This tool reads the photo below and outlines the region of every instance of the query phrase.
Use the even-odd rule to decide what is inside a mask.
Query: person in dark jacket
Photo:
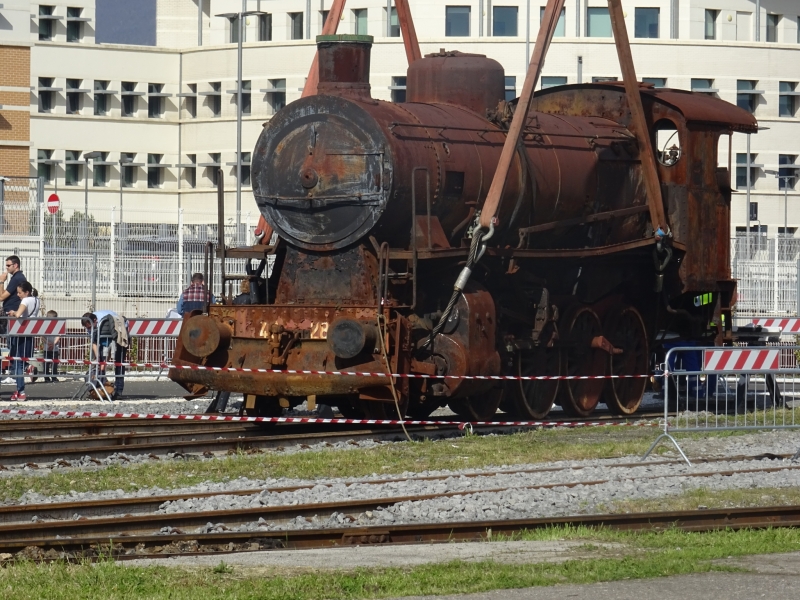
[[[13,255],[6,258],[5,263],[6,272],[0,274],[0,284],[4,283],[7,282],[4,290],[0,285],[0,302],[2,302],[2,310],[0,310],[0,319],[0,335],[4,335],[7,333],[8,323],[7,317],[12,313],[18,310],[20,306],[21,300],[18,294],[19,286],[27,280],[20,268],[20,260],[18,256]],[[12,384],[16,383],[12,377],[7,377],[1,382],[5,384]]]
[[[123,323],[122,327],[128,327],[124,319],[112,311],[97,311],[93,313],[85,313],[81,319],[81,324],[88,332],[91,338],[92,352],[92,360],[96,360],[101,363],[110,358],[109,353],[111,342],[115,344],[114,358],[114,392],[110,399],[116,400],[121,397],[124,387],[124,381],[125,367],[118,364],[126,362],[128,349],[127,330],[118,331],[118,322]],[[105,368],[90,369],[90,377],[97,377],[104,385],[106,380],[105,375]]]
[[[249,280],[246,279],[241,281],[240,288],[240,294],[236,296],[233,300],[233,305],[248,305],[252,303],[250,292],[250,286],[251,284]]]

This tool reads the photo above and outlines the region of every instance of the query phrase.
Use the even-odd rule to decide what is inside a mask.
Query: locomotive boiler
[[[757,130],[755,118],[739,108],[706,95],[641,85],[640,92],[669,227],[654,231],[648,212],[640,146],[630,129],[631,113],[624,87],[615,83],[568,85],[540,91],[535,95],[488,235],[475,232],[516,105],[504,100],[504,71],[499,63],[484,56],[442,50],[415,61],[408,69],[406,103],[388,103],[370,96],[370,36],[318,36],[319,93],[290,103],[266,123],[252,155],[253,193],[261,214],[279,236],[277,244],[230,251],[228,255],[247,259],[251,305],[230,304],[230,297],[186,318],[175,355],[175,364],[234,368],[229,371],[172,369],[169,376],[195,394],[211,389],[244,393],[247,414],[271,417],[306,400],[333,405],[348,417],[426,416],[444,404],[467,419],[489,419],[500,408],[521,418],[542,418],[558,403],[569,415],[589,415],[601,401],[618,414],[634,413],[642,400],[651,359],[667,339],[720,344],[730,332],[735,283],[729,275],[730,167],[717,164],[720,136]],[[488,380],[473,376],[544,376],[540,379]],[[264,277],[264,263],[274,255],[273,269]],[[576,375],[598,376],[591,379],[559,379]]]

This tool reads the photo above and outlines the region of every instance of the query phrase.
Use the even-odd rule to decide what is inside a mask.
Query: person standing
[[[113,359],[115,376],[114,383],[114,392],[110,399],[116,400],[121,397],[124,387],[124,381],[125,367],[120,364],[126,362],[129,343],[127,325],[125,319],[113,311],[96,311],[92,313],[85,313],[81,319],[81,324],[91,335],[92,360],[102,363],[110,357],[110,346],[113,341],[115,347]],[[90,370],[89,378],[96,377],[105,385],[105,368],[100,369],[100,364]]]
[[[25,384],[25,369],[27,361],[23,360],[32,357],[34,336],[10,336],[10,352],[12,357],[17,359],[13,361],[12,374],[16,382],[17,391],[11,395],[11,401],[26,401]],[[17,294],[20,300],[19,308],[9,312],[9,316],[19,319],[24,319],[38,316],[40,305],[37,292],[27,280],[17,286]]]
[[[203,310],[213,299],[205,285],[203,274],[198,272],[192,275],[190,286],[184,290],[178,302],[177,310],[182,316],[194,310]]]
[[[17,293],[18,286],[23,282],[27,281],[20,268],[20,260],[18,256],[13,255],[6,258],[5,263],[6,272],[0,273],[0,283],[6,283],[5,289],[0,292],[0,301],[2,301],[2,311],[0,311],[0,317],[7,317],[11,311],[16,311],[19,307],[20,303],[20,299]],[[0,321],[0,335],[6,335],[8,323],[7,319],[3,318]],[[1,381],[5,384],[12,384],[16,382],[10,376]]]
[[[61,335],[48,335],[44,337],[44,347],[43,358],[45,359],[44,366],[44,370],[45,376],[44,381],[54,383],[58,382],[57,376],[58,370],[58,362],[60,358],[60,347]],[[46,317],[54,319],[58,317],[57,311],[51,310],[46,313]]]

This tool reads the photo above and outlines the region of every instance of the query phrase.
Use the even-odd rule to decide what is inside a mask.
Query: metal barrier
[[[800,345],[782,345],[763,347],[687,347],[673,348],[667,353],[661,374],[655,375],[656,384],[663,384],[664,408],[663,431],[644,455],[645,459],[662,440],[669,440],[687,463],[691,463],[672,434],[743,430],[800,429],[800,402],[794,407],[800,393],[800,369],[798,365]]]
[[[64,378],[89,380],[88,363],[91,354],[90,335],[77,318],[41,318],[19,319],[3,316],[0,320],[0,331],[4,332],[0,337],[0,354],[2,358],[0,365],[3,381],[9,383],[6,379],[29,378],[32,384],[40,379],[53,380]],[[18,350],[20,345],[12,343],[15,338],[32,338],[30,356],[25,356],[24,367],[21,375],[12,373],[14,366],[12,350]]]
[[[177,340],[183,321],[182,319],[128,319],[129,340],[129,360],[133,363],[150,363],[159,365],[157,382],[163,373],[166,364],[171,364]],[[136,368],[138,372],[140,368]]]

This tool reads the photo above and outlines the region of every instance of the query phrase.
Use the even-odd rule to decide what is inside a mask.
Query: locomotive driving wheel
[[[605,374],[605,354],[602,350],[592,347],[592,341],[603,334],[599,318],[591,308],[580,306],[567,311],[561,331],[565,333],[565,346],[562,352],[563,373],[568,376],[601,376]],[[589,416],[600,401],[605,383],[604,379],[566,379],[560,387],[559,400],[562,407],[568,415],[584,417]]]
[[[449,408],[457,415],[463,419],[469,421],[490,421],[496,413],[504,397],[505,386],[490,389],[489,391],[464,398],[454,399],[448,401]]]
[[[642,375],[648,372],[648,341],[647,332],[641,315],[634,307],[628,306],[612,311],[608,316],[605,323],[606,337],[615,347],[622,350],[622,354],[609,354],[610,371],[612,375]],[[640,406],[646,386],[646,377],[610,379],[604,391],[603,399],[611,412],[621,415],[632,415]]]
[[[521,379],[509,382],[509,400],[508,407],[514,416],[521,419],[544,419],[552,408],[557,396],[560,383],[559,379],[547,380],[538,379],[526,380]],[[520,351],[516,357],[517,375],[522,377],[531,376],[559,376],[561,369],[561,353],[556,349],[539,347],[534,351]]]

